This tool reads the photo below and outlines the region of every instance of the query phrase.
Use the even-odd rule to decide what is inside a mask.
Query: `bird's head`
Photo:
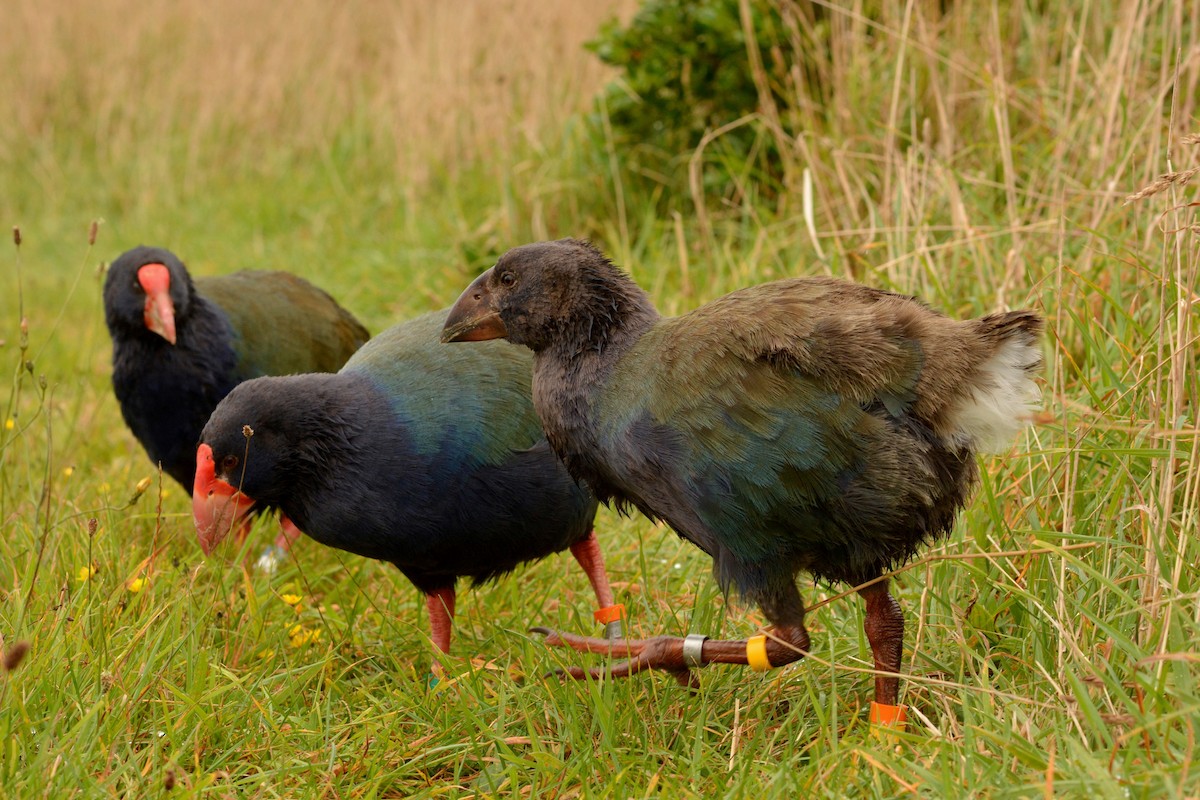
[[[346,486],[355,484],[353,466],[361,451],[365,427],[362,410],[374,408],[362,385],[339,374],[312,373],[299,375],[260,377],[239,384],[217,405],[202,431],[196,457],[196,474],[193,489],[193,516],[202,549],[208,554],[251,513],[278,508],[304,531],[314,509],[325,503],[348,502]]]
[[[209,444],[202,442],[197,448],[196,467],[193,491],[193,514],[200,545],[205,555],[210,555],[219,543],[231,532],[239,527],[257,502],[234,486],[239,482],[236,474],[242,458],[231,453],[216,455]]]
[[[442,335],[442,342],[479,341],[501,337],[539,352],[566,336],[581,331],[594,333],[613,320],[623,307],[616,296],[630,287],[640,295],[640,290],[598,250],[587,242],[572,239],[532,243],[508,251],[488,270],[467,287],[449,313]]]
[[[160,336],[172,345],[176,344],[176,324],[178,319],[186,317],[193,289],[190,277],[185,267],[174,254],[164,249],[141,246],[124,253],[114,260],[108,269],[104,292],[106,319],[110,331],[138,335],[144,330]]]
[[[278,384],[287,380],[283,378],[258,378],[239,385],[219,403],[202,432],[196,456],[196,470],[193,488],[193,515],[200,544],[206,555],[210,554],[231,531],[236,530],[252,511],[279,505],[287,493],[287,467],[280,463],[288,451],[285,431],[280,429],[281,404],[286,403],[289,392]]]

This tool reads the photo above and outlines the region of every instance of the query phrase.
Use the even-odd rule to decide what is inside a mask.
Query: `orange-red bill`
[[[145,293],[144,322],[149,330],[161,336],[174,345],[176,340],[175,309],[170,297],[170,277],[168,268],[162,263],[152,263],[141,266],[137,273],[137,278]]]
[[[213,550],[246,516],[255,504],[254,500],[240,492],[227,482],[216,476],[214,459],[210,445],[201,443],[198,448],[193,493],[193,516],[200,544],[205,555],[210,555]]]

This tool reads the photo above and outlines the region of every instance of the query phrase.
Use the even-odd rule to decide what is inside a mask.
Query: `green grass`
[[[505,59],[495,31],[520,3],[483,21],[397,7],[402,23],[479,57],[444,76],[424,50],[390,58],[387,9],[322,19],[323,5],[302,3],[261,42],[253,25],[208,29],[170,3],[147,4],[128,52],[96,43],[122,41],[122,3],[108,0],[104,14],[82,20],[62,2],[10,15],[0,88],[16,105],[0,131],[0,221],[20,226],[24,242],[0,259],[0,412],[0,635],[5,652],[28,640],[25,661],[0,677],[0,796],[460,797],[465,796],[1198,797],[1200,784],[1193,758],[1200,707],[1200,574],[1196,323],[1200,260],[1194,184],[1175,183],[1129,205],[1123,199],[1164,173],[1200,166],[1198,102],[1197,11],[1183,2],[1074,3],[1043,10],[962,2],[945,18],[924,3],[873,14],[864,2],[830,15],[834,43],[812,55],[827,103],[795,91],[805,133],[785,153],[812,178],[811,234],[799,184],[768,204],[749,185],[689,211],[687,187],[656,188],[581,119],[601,79],[588,55],[554,40],[555,25],[528,27],[536,41]],[[591,591],[569,557],[553,557],[461,598],[450,681],[426,691],[430,649],[421,598],[393,568],[303,542],[278,574],[244,571],[232,550],[202,559],[184,492],[159,480],[122,422],[110,388],[98,265],[138,242],[171,247],[199,274],[249,267],[285,267],[321,283],[375,330],[451,301],[469,279],[510,245],[562,235],[590,235],[645,285],[666,314],[686,310],[736,287],[785,275],[831,273],[912,292],[958,316],[1032,304],[1049,318],[1044,418],[1006,454],[985,460],[982,487],[952,536],[896,578],[907,621],[903,699],[911,707],[908,733],[880,739],[864,723],[872,682],[858,599],[837,599],[811,612],[812,657],[768,674],[709,667],[693,695],[658,674],[618,682],[567,684],[541,676],[575,657],[540,646],[531,624],[593,633]],[[716,591],[707,558],[663,528],[603,511],[598,529],[633,632],[746,636],[764,623],[760,613]],[[844,589],[801,584],[810,605]],[[250,553],[274,534],[261,523]]]

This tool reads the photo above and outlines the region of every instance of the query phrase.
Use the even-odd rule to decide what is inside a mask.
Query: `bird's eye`
[[[221,472],[228,473],[233,470],[238,466],[239,460],[236,455],[231,454],[224,457],[221,462]]]
[[[516,284],[516,276],[510,272],[504,272],[500,278],[500,282],[506,287],[510,287]]]

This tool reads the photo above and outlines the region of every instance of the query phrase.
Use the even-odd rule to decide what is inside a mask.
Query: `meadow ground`
[[[6,655],[29,643],[22,663],[0,672],[0,796],[575,797],[1197,797],[1200,635],[1197,328],[1200,240],[1195,194],[1200,132],[1200,6],[1180,0],[1047,4],[849,4],[827,9],[831,32],[794,88],[805,132],[780,146],[792,169],[782,191],[762,193],[750,181],[712,197],[703,181],[668,197],[628,168],[628,152],[587,117],[610,74],[581,46],[611,13],[631,14],[633,2],[321,3],[48,0],[6,8],[0,36],[0,221],[20,227],[22,242],[0,258],[0,361],[8,382],[0,397],[0,635]],[[560,235],[591,236],[646,285],[665,314],[686,310],[735,287],[786,275],[835,274],[913,293],[957,316],[1030,305],[1047,314],[1045,414],[1009,452],[984,460],[981,490],[951,537],[897,576],[908,623],[902,690],[912,718],[906,734],[881,739],[864,722],[871,681],[859,601],[806,583],[814,645],[807,661],[766,674],[710,667],[693,695],[663,676],[571,684],[541,677],[573,656],[545,649],[526,629],[537,624],[591,632],[591,592],[568,557],[554,557],[461,598],[452,679],[428,693],[429,642],[420,597],[393,568],[303,542],[277,574],[242,570],[238,552],[201,558],[184,492],[160,480],[122,423],[108,383],[108,346],[99,295],[102,263],[139,242],[173,248],[197,274],[284,267],[321,283],[374,329],[445,304],[507,246]],[[747,636],[764,622],[758,612],[718,593],[703,554],[647,521],[603,512],[598,525],[632,632]],[[715,147],[683,157],[703,168]],[[263,522],[250,548],[272,535]]]

